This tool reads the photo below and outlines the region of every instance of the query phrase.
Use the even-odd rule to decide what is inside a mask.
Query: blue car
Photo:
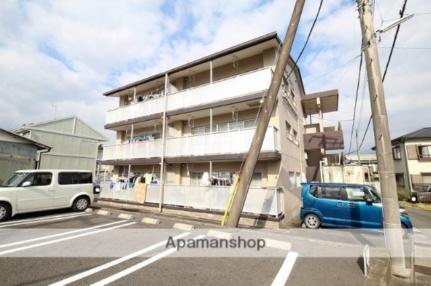
[[[370,186],[357,184],[331,183],[306,183],[302,185],[302,204],[300,215],[301,219],[307,228],[315,229],[321,226],[340,227],[367,228],[383,228],[383,214],[380,196],[374,188]],[[401,209],[400,214],[401,225],[405,229],[411,230],[413,226],[406,212]]]

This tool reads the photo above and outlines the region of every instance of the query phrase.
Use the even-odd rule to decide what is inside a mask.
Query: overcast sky
[[[151,1],[147,0],[103,1],[58,0],[48,1],[20,1],[2,0],[0,6],[0,128],[12,129],[26,123],[44,121],[74,115],[78,116],[111,139],[115,133],[103,129],[105,112],[117,104],[117,100],[104,97],[102,93],[119,86],[184,63],[216,51],[275,30],[283,38],[291,15],[294,0],[256,1],[205,0],[187,1]],[[358,70],[361,34],[355,1],[325,0],[321,14],[306,51],[299,63],[307,93],[329,89],[338,88],[340,93],[339,112],[325,114],[328,125],[333,125],[340,119],[344,131],[346,150],[349,146],[352,114]],[[402,24],[396,47],[385,82],[386,101],[389,114],[391,137],[395,137],[431,125],[431,47],[431,1],[421,0],[409,0],[405,14],[417,13],[412,19]],[[398,16],[403,0],[376,0],[375,24],[377,28],[389,23]],[[302,46],[318,7],[319,0],[308,0],[306,4],[292,54],[294,59]],[[361,84],[358,105],[359,124],[358,129],[361,138],[370,113],[368,89]],[[386,62],[395,29],[381,35],[380,49],[380,60],[383,69]],[[368,154],[373,143],[373,133],[371,128],[362,151]]]

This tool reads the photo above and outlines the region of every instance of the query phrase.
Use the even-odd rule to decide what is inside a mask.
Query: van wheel
[[[9,205],[5,203],[0,203],[0,221],[4,221],[10,218],[11,213],[11,209]]]
[[[320,227],[320,220],[318,216],[314,214],[307,214],[304,219],[304,223],[306,227],[312,229],[316,229]]]
[[[80,212],[85,211],[88,207],[90,203],[88,198],[87,198],[83,196],[82,197],[78,197],[73,203],[72,207],[73,211],[77,211]]]

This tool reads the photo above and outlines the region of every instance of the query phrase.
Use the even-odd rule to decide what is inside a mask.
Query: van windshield
[[[4,183],[3,182],[2,187],[16,187],[27,177],[29,173],[21,172],[17,173],[16,173],[9,179]]]

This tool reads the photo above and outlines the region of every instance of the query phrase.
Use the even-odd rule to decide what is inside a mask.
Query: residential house
[[[408,191],[419,190],[424,185],[431,185],[431,127],[426,127],[404,135],[392,140],[392,151],[396,176],[397,186]]]
[[[15,134],[0,128],[0,184],[10,178],[15,171],[25,169],[34,169],[38,167],[40,151],[49,151],[50,147],[35,141]]]
[[[276,33],[270,33],[169,70],[159,73],[104,93],[105,97],[118,97],[118,107],[107,112],[105,128],[116,132],[116,143],[109,146],[104,146],[103,164],[114,164],[114,180],[127,181],[131,175],[142,175],[150,178],[152,183],[146,195],[146,202],[159,203],[162,198],[164,204],[219,211],[225,208],[231,185],[241,167],[252,140],[261,103],[269,88],[277,55],[281,42]],[[299,184],[306,180],[307,160],[314,167],[323,155],[325,147],[342,148],[342,134],[339,128],[329,128],[320,123],[314,131],[304,124],[304,117],[317,113],[321,116],[324,112],[335,111],[338,105],[338,94],[336,90],[314,94],[306,95],[299,69],[290,58],[278,95],[278,103],[272,113],[243,212],[267,215],[278,218],[284,217],[288,219],[297,216],[300,203]],[[317,159],[304,153],[306,136],[313,136],[313,145],[306,150],[317,148]],[[121,193],[122,198],[134,199]],[[332,142],[334,133],[336,142]]]
[[[41,123],[24,125],[14,130],[15,133],[25,137],[42,143],[52,147],[50,151],[41,154],[41,163],[39,167],[42,169],[82,169],[95,171],[98,151],[98,146],[107,139],[101,134],[83,121],[76,117],[66,117],[68,118],[59,119]]]

